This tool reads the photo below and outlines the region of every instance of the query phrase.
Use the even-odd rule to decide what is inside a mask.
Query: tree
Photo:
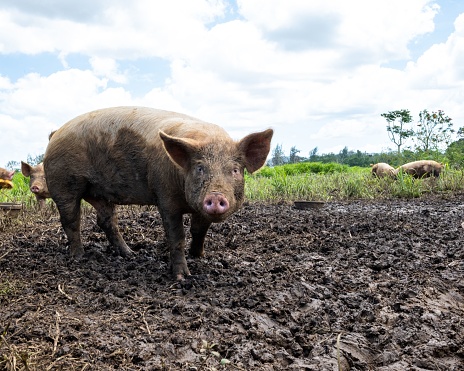
[[[27,159],[27,163],[33,166],[37,165],[42,162],[43,162],[44,154],[38,155],[34,157],[33,157],[29,154],[28,153]]]
[[[281,165],[285,163],[285,158],[284,153],[282,149],[282,145],[280,145],[278,144],[273,151],[271,162],[272,166],[274,166]]]
[[[446,156],[449,161],[450,166],[454,167],[455,168],[462,168],[462,167],[464,163],[464,139],[459,139],[449,145],[445,152]]]
[[[316,147],[312,149],[309,153],[309,157],[310,159],[317,156],[318,151],[318,147]]]
[[[20,162],[16,161],[12,161],[14,160],[10,161],[6,164],[6,168],[8,169],[17,170],[15,169],[20,169]]]
[[[34,157],[33,157],[29,154],[28,153],[26,162],[31,165],[34,166],[42,162],[43,162],[43,160],[44,154],[38,155]],[[14,160],[7,162],[6,167],[7,169],[18,170],[22,167],[19,161],[12,161]]]
[[[340,163],[345,164],[348,158],[351,154],[346,145],[339,153],[338,158]]]
[[[430,113],[425,109],[419,113],[419,121],[415,133],[416,149],[424,152],[428,152],[432,150],[439,150],[446,145],[447,147],[451,141],[452,135],[455,131],[452,127],[453,127],[452,119],[445,115],[444,111],[440,110]]]
[[[414,134],[414,130],[405,128],[406,124],[412,123],[412,117],[409,110],[402,109],[404,110],[389,111],[391,112],[381,114],[387,121],[387,130],[389,138],[397,147],[398,156],[401,152],[401,148],[405,141]]]
[[[464,138],[464,127],[460,127],[457,131],[456,135],[457,133],[457,135],[460,139]]]
[[[371,156],[364,152],[364,153],[359,150],[355,151],[357,152],[352,152],[352,153],[347,159],[345,163],[350,166],[353,166],[368,167],[372,161]]]
[[[291,163],[296,163],[300,161],[300,157],[296,155],[301,152],[301,151],[296,148],[296,146],[292,146],[290,150],[289,161]]]
[[[316,162],[321,161],[321,156],[318,155],[318,147],[314,147],[309,153],[308,161],[311,162]]]

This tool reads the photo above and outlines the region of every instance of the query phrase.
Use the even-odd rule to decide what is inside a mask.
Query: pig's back
[[[123,130],[127,133],[133,132],[136,135],[142,136],[145,140],[159,140],[158,130],[164,131],[168,134],[181,137],[185,137],[198,136],[206,138],[210,136],[219,135],[223,136],[228,134],[220,127],[180,113],[144,107],[137,107],[123,106],[102,109],[86,113],[76,117],[65,124],[55,132],[51,139],[55,141],[62,137],[70,135],[76,136],[80,138],[85,138],[105,134],[107,141],[114,140],[118,135],[122,135],[118,131]]]

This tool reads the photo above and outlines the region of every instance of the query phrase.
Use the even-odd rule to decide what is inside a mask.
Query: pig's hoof
[[[173,275],[177,282],[178,281],[182,281],[184,280],[186,276],[190,276],[190,273],[186,265],[185,266],[181,266],[173,267],[172,271]]]
[[[78,260],[82,258],[84,254],[84,249],[82,248],[78,249],[70,249],[70,256],[74,259]]]
[[[198,249],[190,248],[189,253],[190,256],[194,258],[199,258],[204,257],[204,251],[203,249],[199,250]]]
[[[184,275],[181,273],[177,273],[175,277],[176,281],[184,281],[185,279]]]
[[[127,247],[128,248],[120,249],[119,252],[120,256],[124,257],[125,258],[129,258],[135,255],[135,252],[129,248]]]

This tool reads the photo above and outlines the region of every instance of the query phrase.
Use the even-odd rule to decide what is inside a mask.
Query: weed
[[[15,295],[18,291],[20,287],[20,283],[18,281],[12,280],[6,278],[2,278],[0,275],[0,303],[3,301],[7,300]],[[3,256],[7,254],[2,255]]]
[[[195,367],[193,368],[197,370],[201,370],[216,371],[218,366],[222,369],[229,367],[239,370],[244,370],[237,366],[232,364],[228,359],[221,357],[220,353],[216,350],[217,344],[209,342],[203,339],[202,340],[201,347],[199,351],[201,355],[200,357],[201,361],[199,368]]]

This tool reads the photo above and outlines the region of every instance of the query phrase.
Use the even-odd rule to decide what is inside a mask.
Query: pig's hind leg
[[[117,224],[117,218],[114,204],[103,200],[90,198],[83,198],[92,205],[96,209],[97,213],[97,223],[100,228],[104,231],[111,245],[115,247],[118,251],[120,255],[126,257],[132,255],[133,251],[128,247],[118,229]]]
[[[71,256],[78,258],[84,254],[84,251],[81,240],[80,227],[80,218],[81,214],[80,203],[80,199],[60,199],[56,198],[54,199],[60,214],[60,218],[63,228],[68,239],[69,245],[69,249]]]

